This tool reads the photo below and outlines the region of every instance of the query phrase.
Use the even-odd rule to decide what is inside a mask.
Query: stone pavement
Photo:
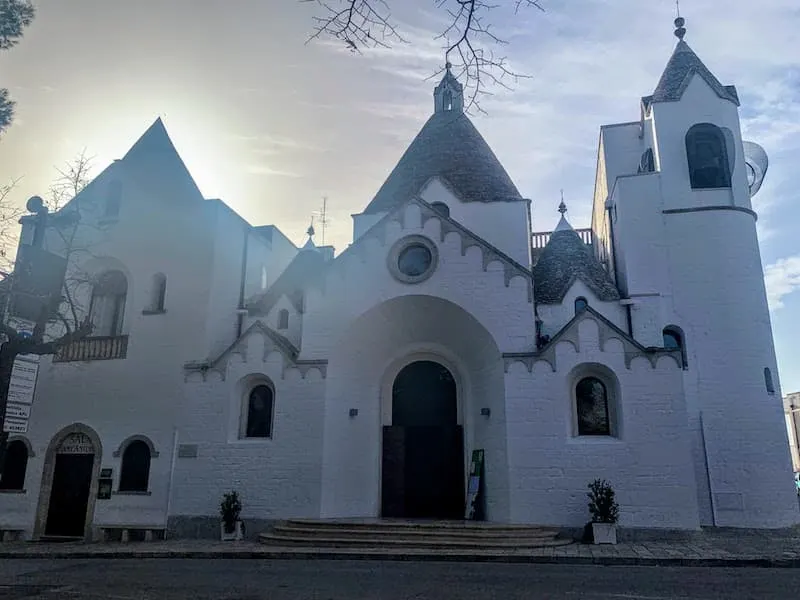
[[[249,541],[224,543],[208,540],[175,540],[135,543],[83,543],[7,542],[0,544],[0,558],[82,558],[118,558],[294,559],[407,560],[577,564],[657,566],[725,566],[800,567],[800,526],[789,529],[772,530],[706,529],[701,532],[685,535],[684,539],[656,540],[651,532],[648,541],[623,542],[615,546],[597,546],[578,543],[557,547],[511,550],[486,550],[479,552],[456,550],[417,550],[382,548],[353,549],[347,548],[332,548],[272,547]]]

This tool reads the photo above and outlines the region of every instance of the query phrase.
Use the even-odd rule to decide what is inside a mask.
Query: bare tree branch
[[[513,83],[528,76],[513,70],[506,56],[496,53],[495,49],[507,46],[507,41],[493,31],[489,16],[496,10],[513,7],[514,15],[524,8],[535,8],[544,12],[541,0],[506,0],[505,4],[493,4],[488,0],[434,0],[437,8],[448,15],[449,25],[433,39],[442,41],[446,61],[451,63],[455,75],[461,80],[466,92],[465,109],[481,112],[480,99],[494,88],[511,89]],[[341,41],[352,51],[361,53],[362,49],[379,47],[388,48],[394,43],[405,41],[394,24],[387,0],[299,0],[318,4],[322,15],[314,18],[314,31],[309,40],[325,37],[332,37]],[[443,68],[433,75],[442,73]]]

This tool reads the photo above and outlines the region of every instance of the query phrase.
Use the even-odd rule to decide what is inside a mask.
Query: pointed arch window
[[[694,125],[686,134],[686,147],[691,185],[692,189],[702,189],[727,188],[731,187],[731,177],[725,138],[721,129],[713,124],[704,123]]]
[[[23,491],[24,487],[28,460],[29,455],[28,448],[24,442],[20,440],[13,440],[7,446],[4,466],[0,480],[0,490],[11,491]]]
[[[90,320],[93,326],[92,335],[102,337],[121,336],[128,287],[127,280],[123,272],[114,270],[106,272],[99,277],[93,288],[90,309]]]
[[[584,297],[577,297],[574,303],[574,310],[576,315],[581,312],[585,310],[589,305],[587,299]]]
[[[289,311],[286,309],[281,309],[278,314],[278,330],[284,330],[288,329],[289,325]]]

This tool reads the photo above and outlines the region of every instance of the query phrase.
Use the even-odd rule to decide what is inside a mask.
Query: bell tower
[[[463,86],[451,72],[451,63],[447,61],[444,76],[434,91],[434,113],[442,113],[446,112],[463,113],[464,109]]]

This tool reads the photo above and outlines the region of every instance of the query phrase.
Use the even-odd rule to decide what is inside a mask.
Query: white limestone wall
[[[581,526],[589,520],[586,495],[588,484],[596,478],[608,479],[615,489],[620,507],[620,525],[627,527],[699,528],[697,498],[682,390],[682,372],[674,359],[668,356],[660,358],[655,368],[643,357],[634,358],[629,367],[625,363],[623,344],[617,339],[609,339],[601,349],[596,321],[588,316],[578,323],[578,349],[569,341],[559,342],[555,348],[556,371],[545,361],[534,362],[531,373],[521,361],[511,364],[506,375],[508,435],[512,521],[563,526]],[[615,437],[576,437],[574,426],[574,386],[581,377],[599,373],[607,380],[616,380],[616,390],[612,390],[619,434]]]
[[[470,244],[468,235],[463,237],[466,249],[462,253],[462,234],[451,231],[442,242],[440,220],[434,216],[426,220],[423,227],[421,206],[411,203],[405,210],[405,225],[394,219],[386,225],[385,234],[370,236],[340,255],[317,287],[309,287],[306,298],[306,312],[303,318],[303,359],[328,359],[337,349],[336,342],[344,335],[353,320],[387,299],[405,295],[427,295],[436,296],[462,307],[491,333],[502,352],[524,351],[534,347],[535,328],[529,278],[513,270],[507,286],[503,261],[491,257],[484,271],[484,249]],[[396,280],[390,273],[387,264],[387,254],[394,243],[401,238],[412,234],[426,236],[438,246],[439,266],[430,278],[420,283],[409,285]]]
[[[662,174],[662,190],[665,208],[684,208],[688,206],[705,206],[734,205],[751,209],[740,126],[738,107],[730,101],[719,98],[700,76],[694,76],[679,102],[655,103],[652,108],[655,131],[658,142],[656,149]],[[728,147],[729,159],[733,159],[732,179],[733,189],[691,190],[690,183],[685,138],[687,132],[693,125],[706,122],[714,124],[729,131],[733,138],[732,147]]]
[[[456,380],[459,405],[459,422],[464,428],[464,481],[472,449],[485,449],[488,518],[497,521],[508,521],[508,470],[505,440],[506,417],[505,412],[502,357],[493,338],[470,314],[450,302],[429,295],[407,295],[390,299],[371,309],[351,324],[336,344],[336,351],[330,357],[325,402],[325,434],[323,458],[322,517],[380,517],[382,426],[391,424],[392,385],[397,374],[405,366],[417,360],[433,360],[448,368]],[[482,408],[490,408],[490,417],[479,415]],[[349,409],[357,409],[358,415],[351,418]]]
[[[728,210],[673,214],[666,217],[666,235],[672,242],[669,250],[674,321],[685,329],[687,347],[698,372],[696,406],[702,414],[708,455],[716,525],[778,527],[800,522],[796,496],[791,479],[791,467],[773,344],[754,218],[746,213]],[[763,369],[771,369],[777,390],[771,394],[766,390]]]
[[[176,458],[170,516],[217,516],[223,493],[234,489],[239,492],[243,505],[242,519],[264,519],[319,516],[322,449],[322,424],[325,381],[320,370],[313,368],[304,373],[292,366],[284,370],[284,357],[261,332],[254,332],[242,341],[243,350],[230,356],[223,378],[219,372],[209,371],[204,379],[200,372],[189,374],[180,403],[179,432],[178,445],[196,447],[196,458]],[[272,439],[239,439],[244,404],[251,386],[266,380],[274,386],[275,396]]]
[[[554,337],[575,315],[575,300],[580,297],[585,298],[590,306],[599,312],[622,330],[627,332],[627,319],[625,309],[618,301],[599,301],[591,290],[580,280],[576,280],[567,292],[561,304],[538,304],[537,309],[539,316],[542,320],[542,334]]]
[[[530,235],[531,229],[529,201],[523,200],[504,202],[463,202],[451,189],[447,184],[438,178],[433,178],[420,192],[420,197],[428,203],[442,202],[450,208],[450,217],[478,235],[525,267],[531,268],[531,244]]]

